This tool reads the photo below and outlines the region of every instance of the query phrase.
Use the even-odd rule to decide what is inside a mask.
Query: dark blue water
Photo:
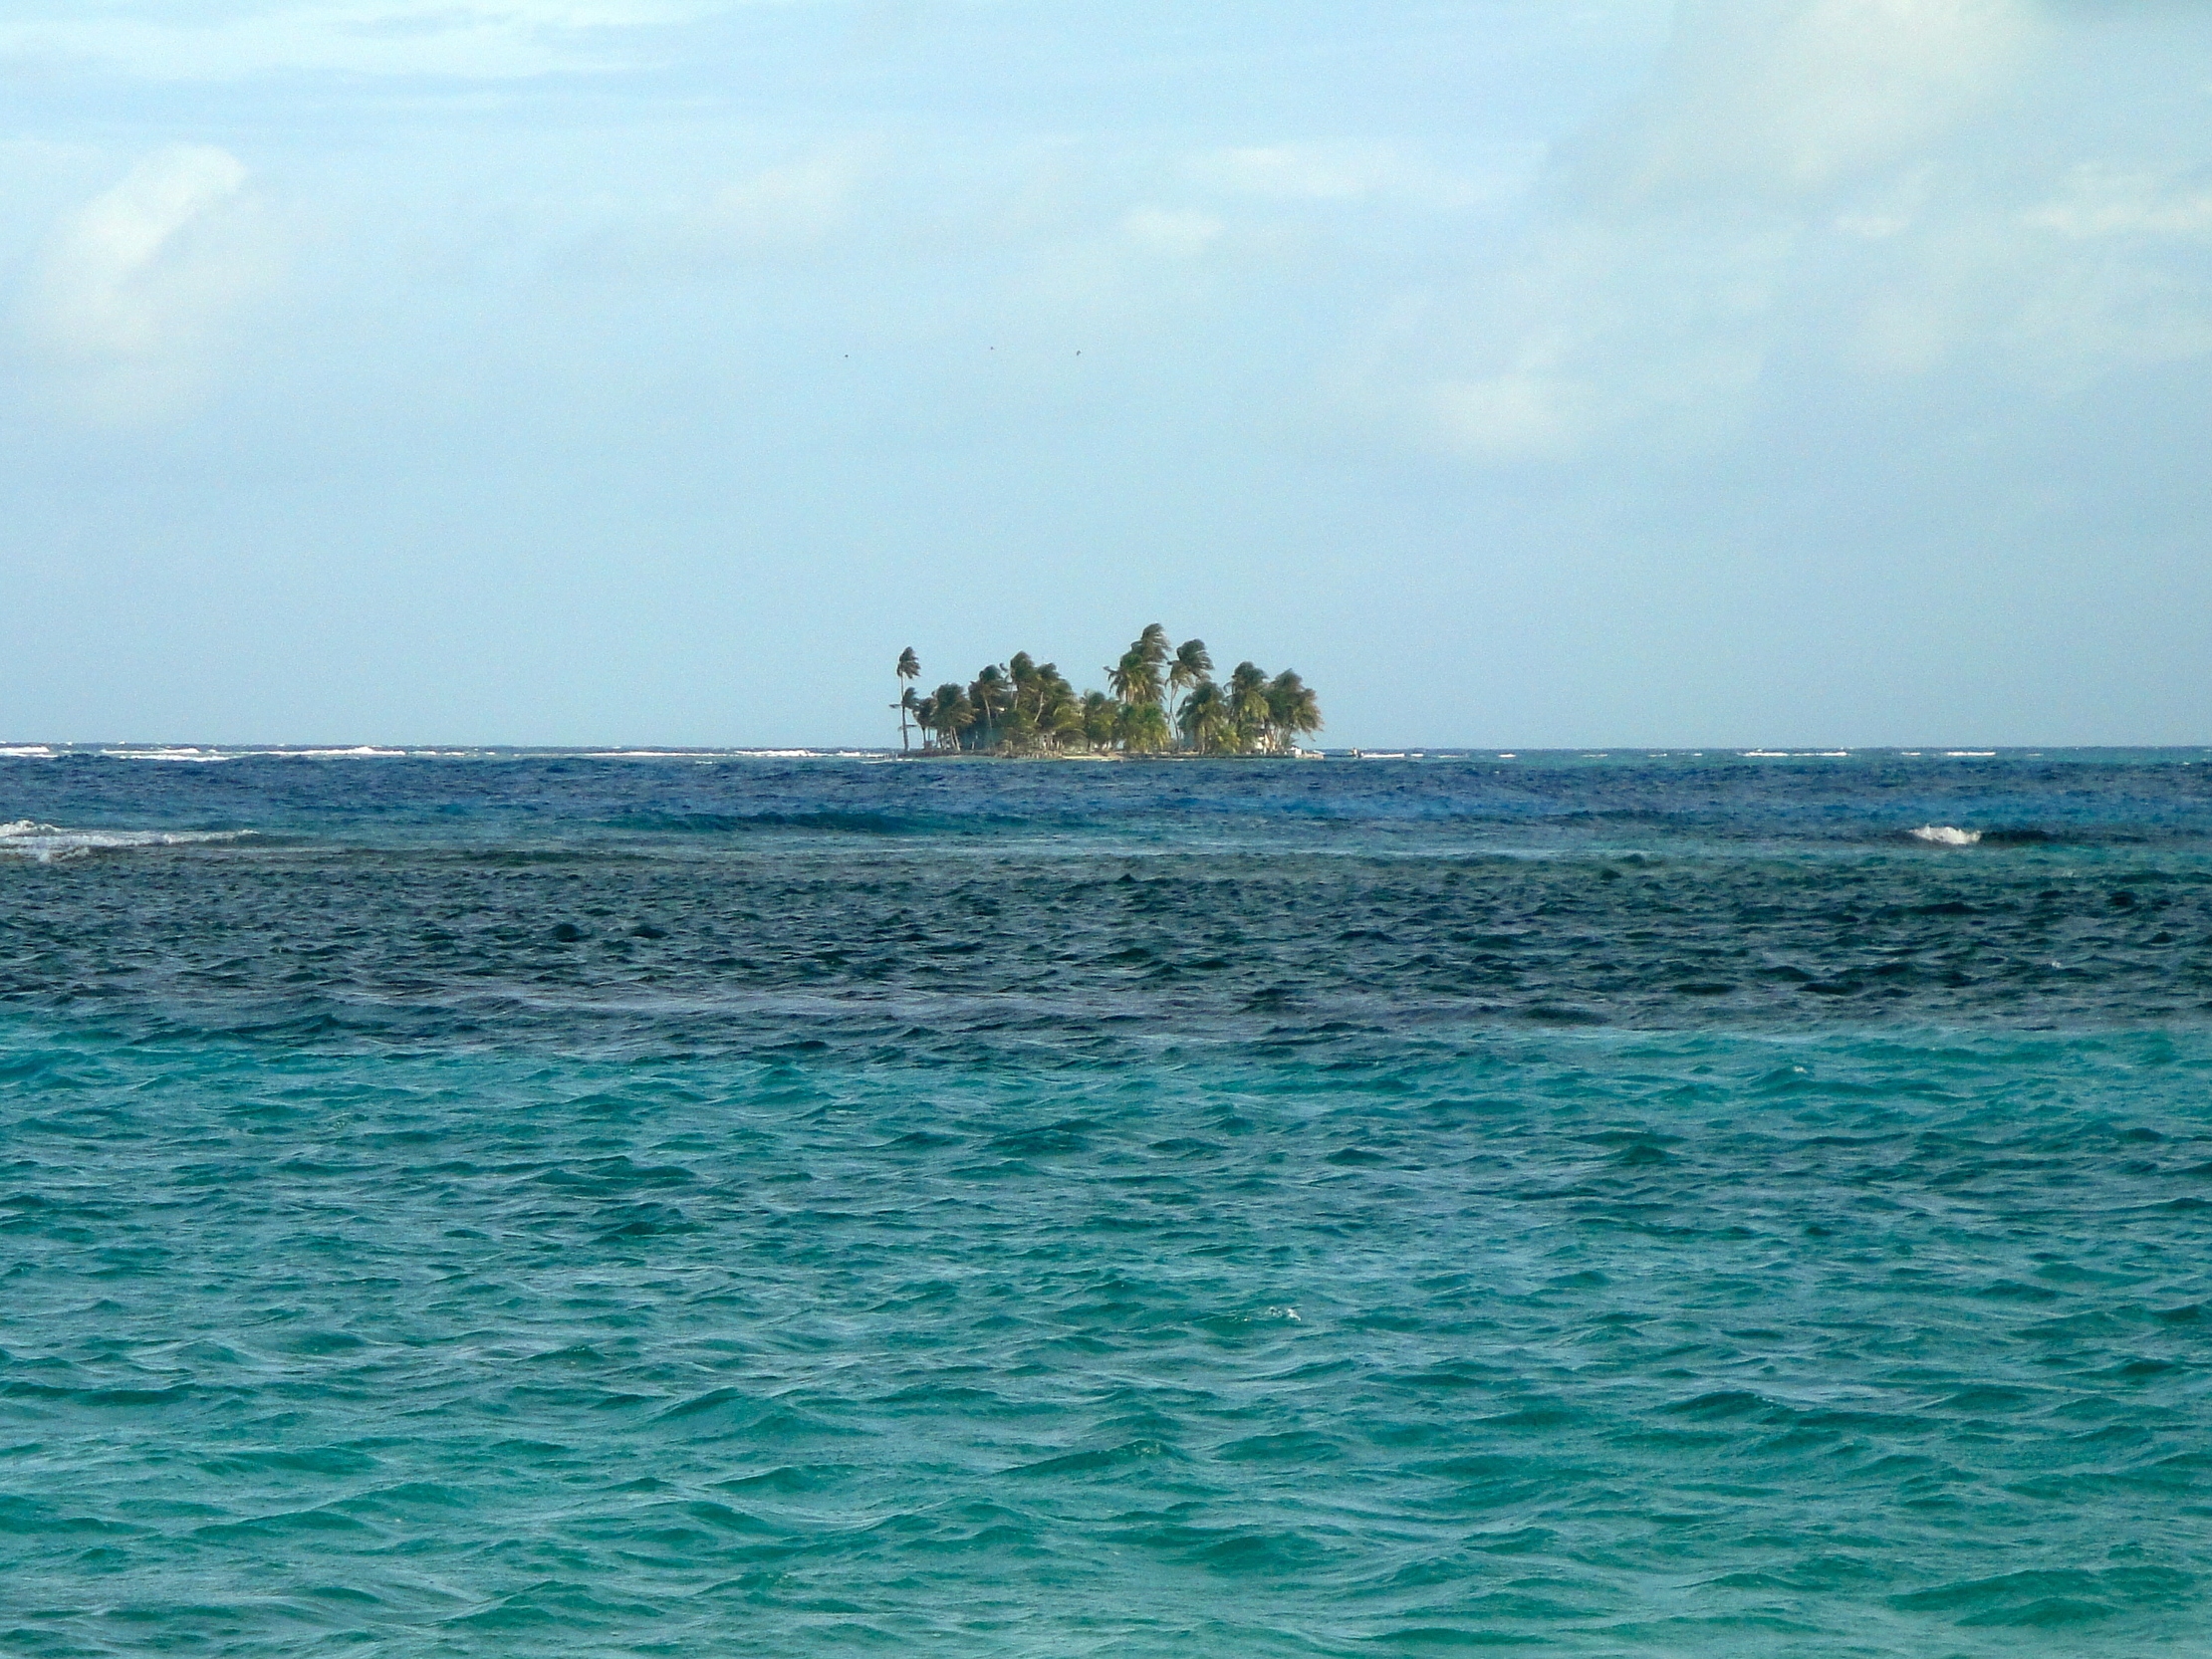
[[[81,754],[1,760],[0,1121],[0,1654],[1357,1655],[1484,1649],[1570,1655],[2201,1654],[2212,1639],[2212,769],[2198,753],[1045,765],[513,756],[153,762]]]

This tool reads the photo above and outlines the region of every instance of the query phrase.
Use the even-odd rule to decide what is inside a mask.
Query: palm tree
[[[1049,746],[1056,746],[1071,733],[1080,734],[1081,716],[1074,689],[1053,663],[1037,665],[1034,671],[1035,690],[1032,708],[1040,736]]]
[[[1295,671],[1286,670],[1269,683],[1266,694],[1270,709],[1271,725],[1284,736],[1288,747],[1295,748],[1297,737],[1320,731],[1324,724],[1316,695]]]
[[[957,747],[963,734],[975,723],[975,711],[965,691],[957,684],[949,682],[940,686],[934,696],[934,726],[939,735],[939,747]]]
[[[1044,728],[1051,743],[1056,747],[1087,738],[1087,720],[1084,708],[1071,693],[1050,704],[1044,717]]]
[[[1167,670],[1167,683],[1171,692],[1179,691],[1186,694],[1199,684],[1209,680],[1213,663],[1203,640],[1192,638],[1177,647]]]
[[[1126,705],[1135,702],[1137,688],[1141,683],[1143,664],[1140,656],[1132,650],[1126,653],[1114,664],[1106,668],[1108,688],[1115,699]]]
[[[1189,747],[1199,753],[1217,752],[1232,725],[1225,694],[1219,685],[1208,679],[1199,682],[1183,700],[1177,722]]]
[[[1247,659],[1232,671],[1227,689],[1227,704],[1240,749],[1249,752],[1266,746],[1271,738],[1272,710],[1267,697],[1268,677],[1265,671]]]
[[[1121,702],[1129,706],[1141,706],[1161,703],[1163,695],[1162,666],[1167,659],[1164,630],[1153,623],[1123,654],[1116,665],[1107,670],[1109,687]]]
[[[901,684],[901,696],[896,706],[901,714],[902,751],[909,749],[907,721],[914,703],[915,694],[909,682],[917,680],[921,670],[916,651],[910,646],[902,650],[897,660],[896,675]]]
[[[1016,651],[1003,666],[988,663],[966,687],[949,682],[923,697],[906,684],[900,699],[902,746],[907,744],[908,718],[925,736],[925,751],[1034,752],[1078,746],[1143,755],[1180,744],[1202,754],[1273,752],[1295,748],[1298,736],[1322,729],[1322,719],[1316,696],[1292,670],[1271,678],[1253,662],[1244,661],[1221,683],[1214,682],[1212,657],[1203,640],[1193,638],[1171,647],[1163,626],[1149,623],[1106,673],[1110,693],[1077,690],[1055,665]],[[910,646],[898,659],[900,682],[918,679],[920,663]]]
[[[1019,650],[1008,661],[1008,676],[1012,685],[1010,709],[1013,713],[1034,712],[1041,688],[1036,664],[1029,652]]]
[[[1096,689],[1084,694],[1080,709],[1083,734],[1088,745],[1095,749],[1109,749],[1115,740],[1118,706],[1114,699]]]
[[[1163,709],[1157,701],[1122,705],[1116,720],[1116,735],[1125,751],[1131,753],[1151,753],[1166,748],[1169,734]]]
[[[977,733],[977,747],[988,748],[996,743],[996,731],[1004,716],[1015,705],[1016,689],[1004,671],[995,664],[989,664],[979,671],[977,678],[968,688],[968,697],[972,706]]]

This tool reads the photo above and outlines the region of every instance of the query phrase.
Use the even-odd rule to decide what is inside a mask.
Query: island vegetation
[[[1148,624],[1115,663],[1104,669],[1107,689],[1078,691],[1056,665],[1018,651],[1004,664],[987,664],[965,685],[951,681],[922,693],[920,661],[911,646],[897,660],[901,743],[909,751],[918,733],[924,753],[1016,756],[1171,754],[1249,756],[1296,754],[1300,739],[1323,729],[1317,696],[1294,670],[1271,674],[1247,659],[1218,681],[1206,643],[1194,638],[1173,645],[1161,624]]]

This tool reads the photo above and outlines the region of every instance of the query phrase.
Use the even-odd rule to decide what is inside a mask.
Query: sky
[[[1090,686],[1145,622],[1309,679],[1344,747],[2212,743],[2212,9],[2194,0],[9,0],[0,37],[0,739],[82,741],[774,745],[895,742],[893,659],[912,644],[929,686],[1025,648]]]

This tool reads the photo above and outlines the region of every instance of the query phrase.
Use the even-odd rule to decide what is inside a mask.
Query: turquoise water
[[[1968,760],[1325,763],[1292,767],[997,768],[576,759],[0,763],[17,855],[0,860],[0,1653],[1353,1655],[1487,1649],[1565,1654],[1928,1655],[2201,1653],[2211,1639],[2212,1032],[2206,1025],[2212,815],[2194,755]],[[1941,825],[1990,831],[1966,846],[1911,835]]]

